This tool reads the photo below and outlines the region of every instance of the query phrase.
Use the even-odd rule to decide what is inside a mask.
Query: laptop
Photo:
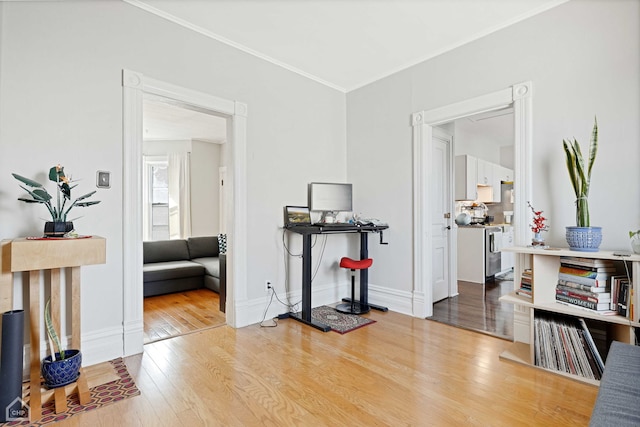
[[[289,228],[303,225],[304,226],[311,225],[311,220],[309,208],[305,206],[284,206],[284,227]]]

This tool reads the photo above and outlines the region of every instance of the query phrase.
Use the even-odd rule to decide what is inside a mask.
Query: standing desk
[[[325,226],[316,224],[312,225],[303,225],[299,224],[293,226],[285,227],[285,229],[291,232],[302,235],[303,240],[302,269],[302,310],[298,313],[289,313],[289,317],[320,330],[324,332],[331,331],[330,327],[322,323],[313,320],[311,316],[312,274],[312,246],[311,241],[313,235],[330,234],[360,233],[360,259],[364,259],[368,258],[368,234],[373,232],[380,233],[380,243],[384,245],[382,234],[383,230],[388,229],[388,225],[333,224]],[[360,304],[383,311],[387,311],[386,307],[374,305],[368,303],[368,269],[362,269],[360,272]],[[350,299],[342,299],[345,301],[350,301]]]

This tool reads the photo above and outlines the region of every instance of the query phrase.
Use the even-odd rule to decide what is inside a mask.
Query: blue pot
[[[73,222],[45,222],[44,233],[45,237],[63,237],[67,233],[74,229]]]
[[[602,227],[584,227],[568,226],[566,229],[566,239],[570,250],[586,252],[598,252],[602,239]]]
[[[64,386],[75,382],[79,376],[79,372],[82,362],[82,356],[80,350],[65,350],[65,354],[66,358],[62,360],[52,360],[52,356],[47,356],[42,363],[41,372],[44,379],[45,386],[50,389]],[[59,353],[56,353],[56,358],[59,358]]]

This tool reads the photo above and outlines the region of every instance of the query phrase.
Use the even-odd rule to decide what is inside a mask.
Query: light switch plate
[[[97,171],[97,179],[96,186],[99,188],[110,188],[110,172],[106,171]]]

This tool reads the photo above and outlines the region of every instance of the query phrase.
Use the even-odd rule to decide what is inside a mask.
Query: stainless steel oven
[[[501,227],[495,227],[489,226],[485,228],[485,276],[488,278],[492,278],[501,271],[501,253],[502,231]]]

